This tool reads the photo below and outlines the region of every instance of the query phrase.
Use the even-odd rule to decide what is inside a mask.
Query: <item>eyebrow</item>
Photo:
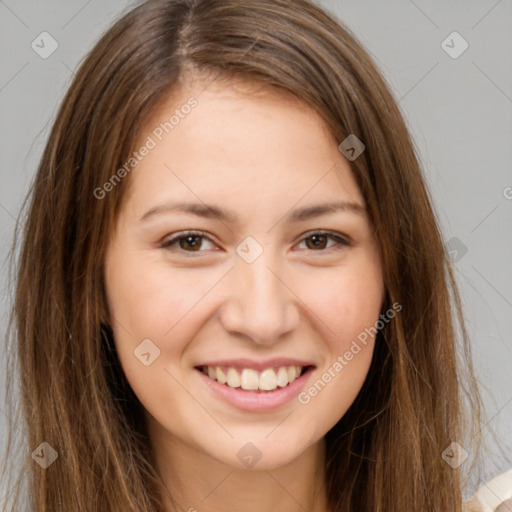
[[[202,203],[165,203],[154,207],[149,210],[140,217],[139,221],[145,221],[158,214],[173,212],[180,212],[192,214],[204,218],[216,218],[222,222],[234,224],[238,221],[237,217],[234,213],[213,205],[209,205]],[[366,208],[358,203],[347,201],[332,202],[313,205],[293,210],[293,211],[285,216],[285,222],[290,223],[297,223],[323,215],[333,213],[340,211],[353,213],[363,215],[367,213]]]

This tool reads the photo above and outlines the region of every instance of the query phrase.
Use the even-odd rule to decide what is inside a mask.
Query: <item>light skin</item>
[[[328,511],[323,473],[325,458],[325,435],[352,405],[368,373],[375,341],[371,336],[358,354],[305,406],[294,399],[275,410],[259,412],[241,410],[214,395],[195,366],[207,360],[233,358],[266,359],[274,357],[296,357],[316,365],[303,389],[308,390],[349,348],[358,335],[378,320],[385,292],[377,240],[367,213],[346,209],[291,223],[287,217],[296,209],[319,204],[344,201],[366,206],[348,161],[339,150],[337,141],[317,113],[293,97],[243,82],[203,84],[197,82],[176,91],[162,103],[140,134],[138,148],[156,127],[193,95],[199,104],[167,134],[149,152],[132,171],[115,232],[110,239],[105,262],[105,280],[111,324],[119,357],[128,381],[144,407],[158,471],[180,505],[178,510],[253,512],[264,510],[324,512]],[[204,203],[226,209],[238,218],[234,223],[167,210],[139,219],[156,206],[170,202]],[[133,352],[147,338],[160,350],[159,356],[146,367]],[[264,252],[249,264],[235,250],[250,235]],[[250,441],[262,455],[250,469],[236,455]],[[348,246],[320,233],[324,229],[350,242]],[[160,245],[178,234],[183,237],[168,248]],[[187,230],[202,231],[202,237],[186,239]]]

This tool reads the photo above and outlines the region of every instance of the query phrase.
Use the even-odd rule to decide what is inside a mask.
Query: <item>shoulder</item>
[[[463,508],[464,512],[512,512],[512,469],[495,477],[481,486],[477,491],[471,500],[465,503]]]

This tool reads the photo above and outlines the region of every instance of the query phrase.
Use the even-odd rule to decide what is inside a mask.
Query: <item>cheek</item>
[[[111,323],[116,347],[120,360],[127,375],[131,373],[133,379],[146,369],[135,356],[145,345],[158,356],[149,368],[177,368],[180,364],[189,340],[193,339],[205,320],[203,308],[205,297],[222,275],[212,271],[202,274],[195,270],[193,274],[182,269],[171,273],[142,254],[135,254],[131,257],[127,251],[121,258],[113,253],[111,261],[106,267],[106,284]]]
[[[122,256],[112,253],[110,262],[106,266],[105,278],[107,295],[115,345],[123,371],[133,391],[146,409],[153,412],[170,408],[184,407],[187,401],[179,398],[184,391],[173,377],[186,345],[179,340],[187,340],[187,333],[183,333],[187,313],[198,300],[198,291],[166,276],[155,265],[143,260],[142,255],[125,251]]]
[[[375,268],[367,265],[358,267],[348,267],[344,269],[338,269],[326,276],[323,285],[309,283],[303,291],[305,297],[310,308],[321,322],[317,321],[316,325],[321,326],[325,339],[329,340],[332,349],[344,351],[346,346],[361,333],[376,323],[379,317],[382,305],[384,289],[381,276]]]
[[[160,265],[152,263],[150,259],[143,255],[116,259],[119,264],[107,266],[106,278],[107,286],[107,296],[113,324],[118,323],[135,337],[148,337],[163,338],[206,294],[211,286],[210,279],[192,278],[185,270],[180,270],[171,274]]]
[[[374,349],[376,331],[374,329],[381,312],[383,287],[378,275],[372,272],[358,272],[353,269],[344,273],[333,274],[328,287],[329,293],[319,294],[311,298],[312,309],[322,321],[315,324],[321,328],[321,337],[324,343],[323,357],[316,376],[298,397],[298,401],[321,419],[324,430],[334,426],[351,406],[364,383],[370,367]]]
[[[381,311],[384,288],[378,259],[362,259],[358,265],[353,265],[334,271],[327,276],[323,285],[310,283],[303,291],[311,310],[317,318],[315,325],[321,330],[320,337],[324,343],[324,355],[316,378],[299,398],[299,402],[305,404],[311,403],[323,411],[324,419],[329,425],[334,425],[343,415],[353,402],[365,381],[372,360],[376,331],[375,327]]]

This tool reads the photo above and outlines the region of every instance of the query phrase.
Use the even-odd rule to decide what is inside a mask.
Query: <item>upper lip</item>
[[[314,364],[310,362],[293,358],[278,357],[280,358],[269,359],[262,361],[257,361],[246,358],[229,359],[210,361],[205,361],[195,366],[198,367],[204,366],[215,367],[231,367],[241,369],[246,368],[261,371],[270,368],[293,366],[299,366],[303,367],[310,366],[314,366]]]

